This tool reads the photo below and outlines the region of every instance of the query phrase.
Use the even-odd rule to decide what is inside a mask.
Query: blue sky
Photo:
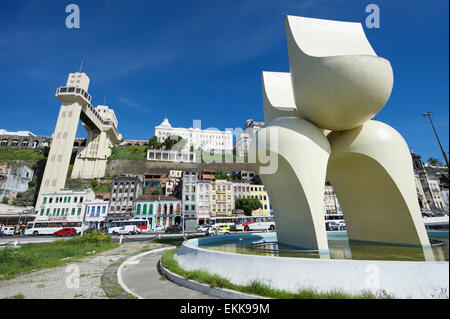
[[[105,103],[114,109],[119,120],[119,131],[128,139],[147,139],[153,135],[154,127],[167,115],[173,126],[191,128],[193,119],[201,119],[203,128],[215,127],[220,129],[241,127],[248,118],[263,120],[261,82],[261,71],[289,72],[284,23],[286,14],[347,21],[364,22],[367,15],[364,8],[371,3],[378,4],[381,12],[381,28],[365,30],[368,38],[378,55],[390,60],[394,70],[394,87],[390,100],[376,118],[394,127],[404,136],[410,147],[426,159],[431,156],[443,159],[428,121],[419,115],[427,110],[435,111],[433,118],[446,151],[449,144],[449,39],[449,0],[424,1],[414,0],[397,1],[305,0],[171,0],[93,0],[87,1],[17,0],[0,2],[0,127],[9,130],[29,130],[39,135],[52,135],[60,104],[53,94],[57,87],[65,84],[68,73],[78,71],[80,62],[84,61],[83,71],[91,78],[90,90],[94,105]],[[81,13],[81,29],[67,29],[65,7],[72,2],[79,5]],[[78,135],[85,136],[82,127]]]

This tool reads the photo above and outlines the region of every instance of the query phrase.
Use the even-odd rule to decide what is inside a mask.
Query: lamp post
[[[185,213],[183,209],[182,212],[182,233],[184,241],[186,241],[185,232]]]
[[[431,118],[432,111],[427,111],[427,113],[423,113],[422,116],[427,117],[428,117],[434,132],[438,142],[443,155],[446,162],[448,169],[449,167],[449,162],[446,154],[443,148],[437,133]]]

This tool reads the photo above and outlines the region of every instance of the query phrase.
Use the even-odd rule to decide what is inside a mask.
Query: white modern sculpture
[[[429,247],[430,243],[423,224],[415,188],[412,161],[408,146],[400,134],[386,124],[371,120],[383,107],[389,98],[393,85],[393,73],[389,61],[377,56],[367,39],[360,23],[354,23],[287,16],[286,25],[290,73],[262,72],[265,125],[257,134],[250,147],[250,155],[254,158],[261,177],[267,188],[275,214],[278,240],[281,244],[327,252],[328,246],[324,220],[324,188],[326,175],[333,186],[341,204],[350,240]],[[273,172],[264,172],[266,154],[277,162],[277,170]],[[277,136],[277,143],[269,142],[269,136]]]

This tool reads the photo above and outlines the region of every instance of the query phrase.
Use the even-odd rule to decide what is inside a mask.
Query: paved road
[[[130,290],[135,294],[145,299],[218,299],[198,292],[178,285],[170,281],[165,277],[160,275],[157,269],[157,264],[165,250],[160,252],[151,253],[125,265],[121,273],[123,281],[129,290]]]
[[[16,241],[20,244],[33,243],[38,243],[51,242],[55,240],[64,239],[68,239],[72,237],[65,237],[43,236],[30,236],[16,235],[14,236],[0,236],[0,245]],[[124,236],[124,240],[127,241],[127,239],[132,240],[139,241],[143,241],[152,239],[159,235],[163,238],[180,237],[182,234],[176,234],[154,233],[146,233],[148,234],[128,235]],[[204,235],[204,233],[189,233],[189,236],[198,235]],[[114,235],[113,238],[119,238],[121,235]]]

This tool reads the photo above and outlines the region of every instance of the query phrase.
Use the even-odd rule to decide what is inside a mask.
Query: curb
[[[121,263],[122,263],[128,258],[132,256],[126,256],[117,260],[106,267],[102,274],[100,279],[101,281],[101,287],[107,296],[112,293],[111,292],[111,285],[116,284],[118,284],[117,277],[117,271]],[[110,299],[128,299],[128,298],[124,296],[125,297],[119,296],[121,297],[113,297],[115,298],[107,297]]]
[[[137,260],[149,254],[155,253],[171,249],[173,249],[173,247],[165,247],[163,248],[159,248],[155,249],[136,255],[130,257],[121,263],[117,270],[117,277],[119,285],[121,286],[123,290],[139,299],[145,299],[132,291],[131,291],[124,282],[122,278],[122,271],[127,264],[136,264],[136,260]]]
[[[161,275],[165,276],[171,281],[177,284],[204,294],[210,295],[222,299],[270,299],[264,297],[242,293],[227,289],[215,288],[209,286],[192,280],[188,280],[168,270],[162,265],[159,259],[157,266],[159,271]]]

